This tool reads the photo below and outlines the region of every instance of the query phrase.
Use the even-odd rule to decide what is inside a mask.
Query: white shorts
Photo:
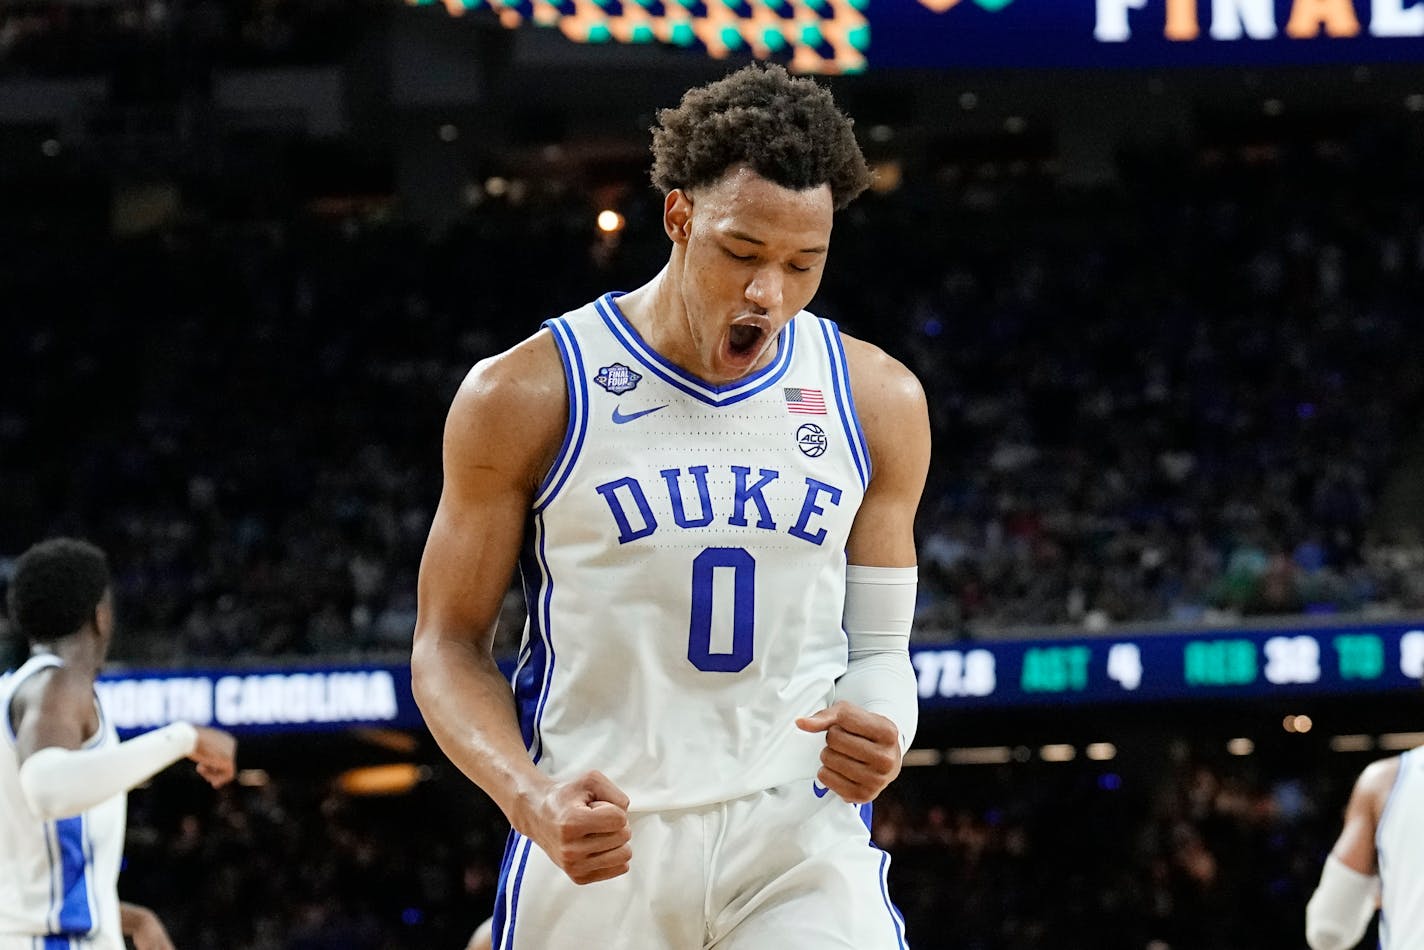
[[[122,942],[115,944],[112,939],[97,938],[26,936],[0,934],[0,950],[111,950],[116,947],[121,948],[125,946]]]
[[[907,950],[903,920],[889,899],[886,878],[890,857],[871,843],[861,807],[848,804],[831,792],[818,797],[809,779],[724,803],[684,810],[630,814],[632,859],[629,873],[612,880],[577,886],[529,839],[512,833],[501,872],[494,922],[494,950],[765,950],[772,947],[814,950]]]

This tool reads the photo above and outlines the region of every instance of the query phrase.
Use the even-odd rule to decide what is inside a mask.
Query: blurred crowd
[[[85,76],[103,72],[116,80],[118,100],[164,101],[201,87],[212,68],[226,64],[259,65],[327,61],[349,45],[362,11],[377,9],[380,0],[107,0],[96,3],[68,3],[51,0],[12,0],[0,8],[0,76]]]
[[[1417,506],[1390,502],[1399,484],[1416,484],[1423,334],[1413,313],[1424,288],[1424,225],[1415,164],[1374,153],[1366,140],[1328,152],[1301,148],[1247,162],[1236,154],[1175,155],[1126,165],[1121,186],[1077,192],[1039,176],[910,175],[896,192],[868,195],[838,219],[831,265],[814,309],[904,359],[925,382],[936,450],[920,521],[920,637],[973,636],[1059,623],[1092,630],[1128,621],[1209,622],[1252,615],[1360,611],[1397,614],[1424,608]],[[653,274],[667,253],[651,191],[633,190],[622,235],[601,237],[582,194],[521,187],[477,194],[460,224],[437,235],[368,215],[203,220],[125,239],[0,220],[0,299],[36,302],[0,321],[0,567],[35,539],[58,531],[87,534],[112,551],[126,632],[119,654],[137,659],[401,653],[413,629],[416,567],[440,488],[440,428],[451,397],[468,367],[607,289],[630,289]],[[522,617],[512,591],[501,645],[510,647]]]
[[[891,888],[916,950],[1297,950],[1303,943],[1303,911],[1333,837],[1359,756],[1334,756],[1303,771],[1211,756],[1181,741],[1160,761],[912,768],[875,804],[875,840],[892,855]],[[131,797],[130,839],[120,895],[158,910],[179,948],[226,947],[241,950],[376,950],[457,948],[492,909],[506,826],[492,806],[452,771],[439,771],[407,796],[354,798],[320,776],[274,770],[261,785],[232,787],[216,795],[179,768]]]

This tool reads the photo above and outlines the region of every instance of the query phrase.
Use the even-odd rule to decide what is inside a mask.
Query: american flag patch
[[[794,413],[827,415],[825,403],[822,392],[816,389],[785,387],[783,391],[788,411]]]

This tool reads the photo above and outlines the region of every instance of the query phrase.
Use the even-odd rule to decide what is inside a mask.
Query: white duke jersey
[[[14,937],[31,938],[28,945],[40,950],[75,947],[96,950],[124,950],[120,927],[117,887],[126,823],[126,795],[120,794],[74,817],[44,822],[30,811],[19,786],[15,735],[10,714],[11,702],[18,686],[33,673],[62,663],[56,656],[36,654],[15,671],[0,679],[0,710],[4,719],[4,741],[0,743],[0,943],[15,945]],[[118,735],[96,696],[101,726],[84,748],[98,748],[118,744]]]
[[[675,809],[722,801],[816,775],[825,736],[798,731],[794,720],[828,706],[847,663],[847,639],[842,627],[847,538],[870,476],[868,451],[853,405],[839,330],[831,323],[801,311],[780,334],[774,360],[747,378],[713,387],[668,362],[643,342],[609,296],[547,323],[564,363],[570,418],[562,448],[534,499],[521,566],[529,615],[514,684],[526,745],[541,770],[561,780],[599,769],[624,790],[636,811]]]
[[[1397,776],[1382,813],[1376,832],[1376,844],[1381,885],[1380,944],[1384,950],[1424,947],[1424,853],[1420,846],[1424,839],[1424,752],[1415,748],[1401,755]]]

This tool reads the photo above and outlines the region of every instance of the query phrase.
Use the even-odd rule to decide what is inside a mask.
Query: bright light
[[[1013,758],[1013,752],[1008,747],[1002,746],[994,747],[978,747],[949,749],[946,753],[946,759],[950,764],[961,765],[990,764],[1005,764]]]
[[[1234,756],[1249,756],[1255,751],[1255,744],[1250,738],[1242,738],[1234,738],[1227,743],[1227,749],[1228,753]]]
[[[508,180],[502,177],[495,176],[486,180],[485,185],[485,190],[490,196],[498,198],[502,196],[508,191],[509,185]]]
[[[599,212],[597,219],[597,225],[600,231],[609,234],[615,233],[622,230],[625,225],[625,218],[617,212],[610,209],[606,209]]]
[[[1085,754],[1090,760],[1099,761],[1106,761],[1115,758],[1117,751],[1116,747],[1112,743],[1104,742],[1090,743],[1085,749]]]
[[[430,774],[428,767],[407,763],[400,763],[351,769],[337,777],[337,784],[343,792],[351,796],[396,795],[408,793],[421,781],[428,778]]]
[[[1308,733],[1313,727],[1313,721],[1308,715],[1299,715],[1294,718],[1295,727],[1294,731],[1301,734]]]
[[[269,780],[268,773],[260,769],[242,769],[237,772],[236,779],[239,785],[246,787],[261,787],[267,785]]]
[[[1040,750],[1040,758],[1046,762],[1065,762],[1072,761],[1076,756],[1076,749],[1070,744],[1051,744],[1043,746]]]
[[[1343,735],[1333,737],[1330,741],[1331,751],[1340,752],[1363,752],[1372,750],[1374,746],[1374,740],[1369,735]]]
[[[874,163],[871,167],[872,177],[870,187],[872,191],[882,194],[893,192],[899,188],[903,180],[903,168],[898,160],[888,160]]]
[[[905,767],[938,766],[943,760],[943,754],[937,749],[911,749],[905,753],[902,762]]]
[[[1378,746],[1381,750],[1390,751],[1401,751],[1411,749],[1417,746],[1424,745],[1424,733],[1413,732],[1409,733],[1388,733],[1378,736]]]

